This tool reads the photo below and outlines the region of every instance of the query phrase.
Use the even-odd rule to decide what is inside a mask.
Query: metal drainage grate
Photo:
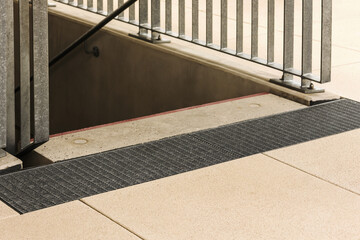
[[[343,132],[355,129],[360,127],[360,103],[349,100],[340,100],[308,108],[270,116],[258,119],[245,121],[219,127],[214,129],[196,132],[191,134],[193,136],[214,146],[234,152],[240,156],[246,156],[288,146]]]
[[[206,130],[113,150],[88,156],[73,159],[41,167],[6,175],[0,177],[0,199],[19,212],[24,213],[56,205],[89,196],[133,185],[189,171],[205,167],[246,156],[279,148],[347,131],[360,128],[360,103],[349,100],[341,100],[286,113],[271,116],[237,123]]]

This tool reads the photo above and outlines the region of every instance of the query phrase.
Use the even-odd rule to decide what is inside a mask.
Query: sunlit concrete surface
[[[12,209],[0,200],[0,223],[1,221],[1,220],[11,217],[19,215],[16,211]],[[1,235],[0,237],[1,239]]]
[[[0,221],[0,240],[23,240],[27,239],[32,240],[46,240],[51,239],[55,240],[74,239],[72,240],[86,239],[93,240],[104,239],[133,240],[140,240],[137,236],[112,221],[88,206],[79,201],[72,202],[41,210],[18,216],[8,218]]]
[[[248,157],[159,180],[90,197],[82,200],[95,209],[147,240],[190,239],[241,239],[245,240],[264,239],[281,240],[285,239],[312,240],[342,239],[357,240],[360,235],[360,196],[335,186],[261,154]]]
[[[52,137],[49,142],[36,149],[33,155],[29,153],[29,158],[37,158],[40,156],[50,162],[54,162],[87,155],[141,143],[192,132],[237,122],[289,111],[304,108],[305,106],[289,100],[270,94],[261,94],[253,96],[205,105],[179,111],[166,113],[142,119],[135,119],[132,121],[126,121],[115,124],[92,129],[85,129],[81,131]]]
[[[360,146],[360,129],[350,131],[316,140],[264,153],[265,154],[278,160],[297,168],[349,190],[360,194]]]

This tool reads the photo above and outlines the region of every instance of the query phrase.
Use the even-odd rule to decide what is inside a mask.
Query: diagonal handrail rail
[[[100,30],[108,23],[131,6],[133,4],[138,0],[129,0],[105,18],[96,25],[89,30],[72,43],[60,53],[52,59],[49,63],[49,67],[51,67],[54,65],[72,51],[78,46],[83,43],[92,36]],[[15,89],[15,93],[19,91],[20,91],[20,86],[19,86]],[[31,76],[30,81],[33,81],[33,76]]]
[[[101,29],[108,23],[128,8],[138,0],[129,0],[105,18],[95,26],[93,27],[79,38],[76,40],[60,53],[50,61],[49,66],[50,68],[74,49],[81,44]]]

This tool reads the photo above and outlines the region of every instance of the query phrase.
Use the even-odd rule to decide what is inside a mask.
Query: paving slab
[[[146,240],[191,239],[247,239],[251,240],[264,239],[323,239],[343,239],[352,240],[359,239],[360,233],[360,196],[335,186],[275,160],[264,155],[259,154],[191,172],[90,197],[82,200],[100,212],[134,232]]]
[[[312,141],[291,146],[268,152],[265,153],[265,154],[290,165],[329,181],[350,190],[360,194],[360,146],[360,129],[355,130],[323,138]]]
[[[1,230],[0,239],[7,240],[18,240],[27,239],[46,240],[51,239],[68,240],[72,239],[77,240],[81,239],[92,240],[104,239],[135,240],[141,240],[133,234],[99,213],[79,201],[75,201],[70,203],[69,203],[22,215],[6,219],[0,222],[0,228]]]
[[[151,141],[177,135],[215,127],[231,123],[270,115],[298,109],[305,108],[305,106],[282,98],[271,94],[261,94],[261,95],[227,101],[219,102],[194,108],[190,108],[164,114],[157,115],[134,121],[126,121],[93,129],[52,137],[49,142],[36,149],[34,154],[42,156],[52,162],[78,157],[123,147]],[[29,158],[35,155],[30,154]]]
[[[0,202],[0,221],[9,217],[11,217],[19,215],[19,214],[4,203],[1,200]]]

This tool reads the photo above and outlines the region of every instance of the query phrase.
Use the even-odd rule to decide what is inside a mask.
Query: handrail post
[[[19,48],[20,54],[19,65],[20,63],[20,87],[21,85],[20,94],[20,125],[21,129],[20,140],[20,148],[22,149],[26,147],[30,144],[31,133],[30,94],[30,25],[29,18],[30,14],[29,7],[29,3],[26,1],[19,1],[19,26],[20,44]]]
[[[39,144],[45,142],[49,139],[49,98],[48,93],[49,89],[48,60],[48,4],[47,0],[32,0],[31,5],[26,1],[18,1],[17,5],[11,0],[0,5],[0,23],[3,28],[0,34],[0,138],[0,149],[5,148],[7,152],[15,155],[32,145],[31,140],[31,126],[34,122],[34,143]],[[31,115],[30,72],[31,72],[30,65],[30,28],[30,11],[32,11],[33,27],[33,42],[34,100],[34,119],[31,119]],[[19,76],[20,90],[19,96],[15,98],[15,75]],[[14,18],[14,6],[18,7],[19,18],[16,22]],[[20,40],[17,44],[14,39],[16,30]],[[19,68],[15,68],[15,62],[19,62]],[[15,105],[19,106],[19,112],[15,111]],[[15,52],[19,52],[19,56],[15,55]],[[14,124],[21,123],[17,126]]]
[[[258,27],[259,8],[259,4],[258,0],[252,0],[251,7],[251,37],[251,59],[257,59],[258,55],[258,31],[259,25]]]
[[[0,33],[0,73],[1,71],[0,78],[0,149],[5,148],[7,144],[6,139],[7,141],[7,102],[8,104],[7,97],[8,90],[7,85],[7,79],[8,73],[12,67],[9,64],[9,58],[10,54],[8,53],[9,49],[8,47],[11,41],[7,32],[12,31],[11,21],[8,20],[12,18],[12,14],[13,10],[12,6],[11,1],[6,1],[0,5],[0,24],[3,28],[3,33]]]
[[[294,7],[294,0],[285,0],[284,3],[284,37],[283,58],[283,69],[285,70],[289,70],[293,68],[294,60],[294,12],[295,8]],[[284,73],[283,78],[282,80],[285,81],[289,80],[293,80],[293,75],[288,73]]]
[[[158,39],[160,34],[157,32],[155,31],[160,30],[160,0],[151,0],[151,38],[154,40]]]
[[[192,41],[194,42],[198,42],[199,40],[199,0],[192,0]]]
[[[34,70],[34,141],[36,143],[46,142],[49,138],[49,70],[48,47],[48,23],[47,0],[33,0],[33,26]]]
[[[244,53],[243,52],[243,45],[244,35],[243,37],[244,29],[243,30],[244,21],[243,23],[244,17],[244,5],[243,0],[236,0],[236,55]]]
[[[312,28],[313,20],[313,0],[303,0],[303,8],[302,23],[303,21],[302,28],[302,75],[311,74],[312,70],[312,38],[313,26]],[[301,87],[304,88],[309,88],[311,85],[311,81],[307,79],[303,78],[301,80]]]
[[[322,0],[322,6],[321,29],[321,67],[320,82],[323,83],[330,82],[331,80],[331,57],[332,35],[332,0]]]
[[[211,46],[213,43],[213,1],[211,0],[206,0],[206,44],[207,46]]]
[[[284,37],[283,60],[283,68],[282,66],[283,76],[281,79],[272,79],[269,81],[305,93],[317,93],[324,92],[324,89],[316,88],[312,82],[315,78],[312,73],[312,55],[313,47],[312,49],[313,23],[313,0],[302,0],[302,15],[302,62],[300,71],[294,69],[294,4],[294,0],[284,0]],[[331,35],[330,38],[330,48],[329,46],[329,42],[327,38],[330,35],[327,33],[332,31],[326,26],[331,25],[329,18],[331,22],[331,11],[332,7],[331,4],[323,4],[331,2],[331,0],[322,0],[322,41],[321,45],[322,50],[326,48],[325,53],[331,53]],[[326,67],[323,68],[329,68],[329,62],[332,61],[322,56],[322,61]],[[324,82],[323,78],[329,78],[328,73],[330,71],[324,71],[326,76],[322,76],[318,82]],[[300,83],[295,82],[293,78],[294,75],[301,77]]]
[[[3,28],[2,32],[0,32],[0,81],[0,148],[6,148],[7,151],[13,154],[16,152],[15,125],[15,95],[13,90],[14,88],[15,74],[14,44],[14,16],[13,1],[4,1],[0,6],[0,23]]]
[[[160,0],[150,0],[151,2],[150,6],[151,16],[151,20],[149,25],[148,12],[148,0],[139,0],[139,30],[138,34],[130,34],[128,35],[148,42],[155,43],[168,43],[171,41],[166,39],[162,39],[161,35],[160,34],[161,32],[165,33],[165,30],[161,30],[160,27]],[[150,30],[150,35],[149,35],[148,31]]]

